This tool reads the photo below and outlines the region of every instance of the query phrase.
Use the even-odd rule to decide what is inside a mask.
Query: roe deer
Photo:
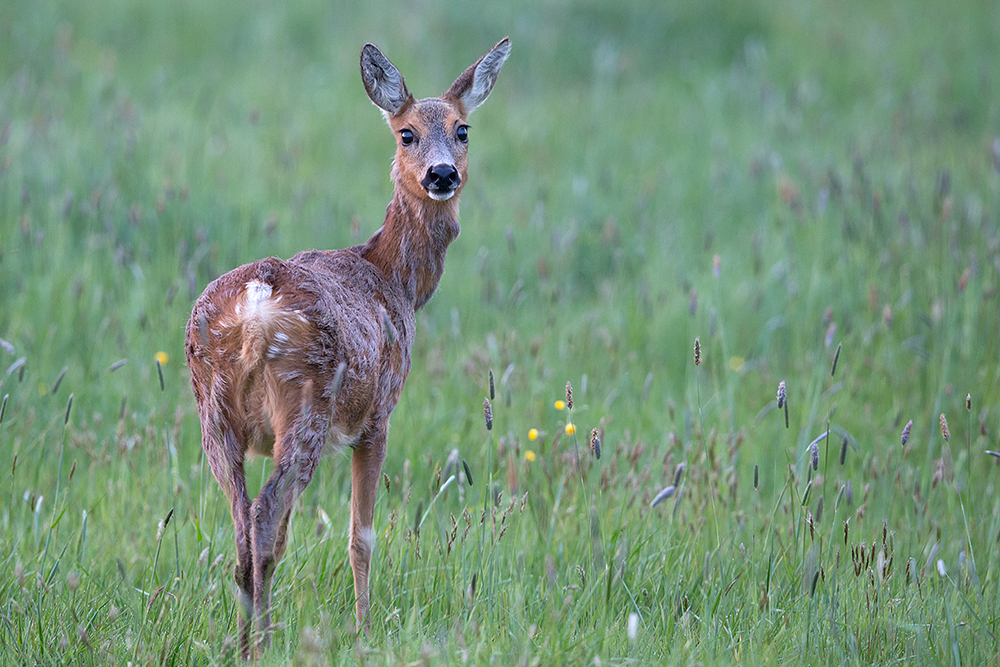
[[[354,578],[356,623],[369,630],[369,570],[373,547],[373,511],[385,452],[389,417],[397,402],[410,368],[416,311],[429,301],[442,276],[447,246],[458,236],[458,199],[467,177],[468,114],[486,100],[511,49],[507,37],[461,74],[441,97],[416,100],[408,91],[401,74],[372,43],[363,46],[360,63],[363,82],[370,100],[381,109],[398,142],[391,173],[395,188],[383,225],[365,244],[341,250],[301,252],[285,262],[271,257],[234,269],[211,283],[196,302],[186,330],[186,352],[202,428],[202,445],[212,472],[230,501],[236,541],[235,576],[240,604],[239,643],[242,656],[249,657],[251,625],[256,633],[255,654],[269,642],[271,574],[285,551],[289,518],[295,501],[311,479],[325,444],[353,447],[349,555]],[[248,453],[273,457],[275,470],[255,500],[248,499],[243,462]]]

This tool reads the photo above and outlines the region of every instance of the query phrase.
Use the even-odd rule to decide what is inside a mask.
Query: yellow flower
[[[169,360],[169,355],[163,351],[159,351],[154,355],[154,359],[159,362],[161,366],[165,366]]]
[[[534,462],[537,458],[535,453],[531,450],[525,450],[524,455],[525,460],[529,462]]]
[[[561,400],[556,400],[554,404],[555,409],[560,411],[564,410],[566,406],[565,401]]]
[[[565,432],[567,435],[571,435],[575,434],[575,425],[571,423],[567,423],[565,427]]]
[[[528,432],[528,437],[530,441],[534,441],[538,439],[539,433],[538,429],[534,428],[530,428]]]

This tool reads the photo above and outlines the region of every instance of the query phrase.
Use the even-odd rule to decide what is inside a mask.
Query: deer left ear
[[[450,97],[458,102],[466,115],[470,113],[484,102],[492,90],[502,66],[509,55],[511,48],[509,38],[505,38],[499,42],[486,54],[459,76],[448,90],[442,97]]]

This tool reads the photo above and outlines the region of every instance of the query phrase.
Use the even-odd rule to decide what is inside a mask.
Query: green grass
[[[349,476],[346,456],[323,460],[294,517],[289,551],[274,574],[277,630],[263,664],[964,664],[988,664],[1000,652],[1000,469],[984,449],[1000,449],[1000,140],[1000,10],[995,3],[651,2],[512,2],[479,7],[428,3],[218,2],[8,2],[0,26],[0,335],[14,350],[0,352],[1,386],[7,401],[0,432],[0,493],[0,663],[14,664],[234,664],[233,530],[225,500],[201,459],[198,423],[183,357],[183,332],[193,299],[215,275],[258,257],[355,244],[379,227],[390,192],[391,137],[360,83],[358,53],[365,40],[382,46],[418,95],[438,95],[469,64],[508,33],[514,48],[491,98],[472,118],[469,184],[440,292],[419,315],[413,370],[393,419],[376,524],[371,637],[357,642],[347,544]],[[469,462],[476,486],[436,493],[452,449]],[[486,433],[481,410],[490,368],[497,378],[493,432]],[[649,507],[681,461],[687,465],[676,497]],[[780,380],[788,384],[789,428],[773,403]],[[554,409],[568,379],[576,390],[573,413]],[[830,423],[814,473],[808,446]],[[603,458],[589,455],[592,427],[603,430]],[[269,469],[257,460],[247,475],[256,488]],[[484,520],[490,478],[501,496]],[[167,352],[162,392],[153,354]],[[692,363],[694,337],[701,340],[703,364]],[[904,450],[899,435],[909,419],[914,427]]]

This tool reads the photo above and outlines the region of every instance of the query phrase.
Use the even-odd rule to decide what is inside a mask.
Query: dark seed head
[[[700,338],[696,337],[694,344],[694,362],[696,366],[700,366],[701,362],[701,351]]]
[[[755,490],[759,489],[758,488],[759,476],[759,466],[755,463],[754,467],[754,471],[753,484]]]
[[[593,427],[591,435],[591,444],[592,452],[599,461],[601,457],[601,441],[598,435],[598,429]]]
[[[777,407],[780,409],[784,407],[787,398],[785,381],[781,380],[779,383],[777,391]]]
[[[492,431],[493,421],[492,407],[488,398],[484,398],[484,402],[483,406],[484,412],[484,419],[486,427],[488,431]]]
[[[490,400],[495,400],[495,393],[494,374],[491,368],[488,375],[489,383],[489,394]]]
[[[566,405],[567,409],[572,410],[573,408],[573,392],[572,387],[570,382],[566,382]]]
[[[901,446],[905,447],[909,439],[912,426],[912,420],[909,420],[904,427],[902,431],[901,438]]]
[[[466,478],[467,482],[471,488],[473,485],[473,477],[470,469],[465,459],[462,459],[462,463]]]
[[[674,486],[679,486],[684,472],[686,467],[686,463],[682,462],[675,467],[673,483]]]
[[[846,459],[846,455],[848,446],[848,439],[845,435],[842,440],[840,452],[840,464],[844,465]]]
[[[835,353],[831,371],[831,377],[835,374],[836,369],[842,347],[842,343],[838,343],[838,346]]]

